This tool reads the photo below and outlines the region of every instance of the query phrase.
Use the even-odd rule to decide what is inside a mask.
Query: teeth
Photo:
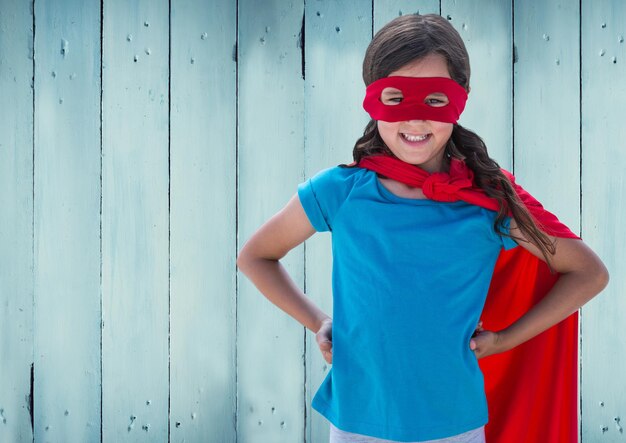
[[[413,136],[406,134],[402,133],[403,137],[410,141],[414,142],[421,141],[425,140],[428,136],[430,134],[426,134],[421,136]]]

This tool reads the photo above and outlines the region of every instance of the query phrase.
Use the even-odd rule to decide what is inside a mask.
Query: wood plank
[[[571,2],[534,0],[515,5],[515,40],[518,58],[514,72],[515,172],[518,182],[575,232],[580,232],[580,174],[579,63],[578,4]]]
[[[167,1],[138,0],[130,2],[119,0],[106,0],[103,6],[103,75],[102,256],[103,350],[103,441],[163,442],[168,440],[168,413],[169,253],[168,249],[169,223],[168,193],[169,189],[168,155],[169,29],[169,5]]]
[[[35,2],[35,87],[34,228],[35,235],[34,340],[34,441],[100,442],[100,195],[100,1],[73,1],[57,3]]]
[[[581,386],[582,442],[611,441],[623,441],[626,424],[626,385],[623,380],[626,369],[626,343],[623,323],[626,310],[626,300],[623,295],[626,279],[623,271],[626,240],[620,221],[626,213],[626,181],[622,178],[626,155],[621,141],[626,137],[626,127],[623,122],[623,105],[626,101],[624,82],[626,75],[626,28],[626,5],[622,2],[593,2],[586,0],[581,5],[582,47],[582,238],[602,258],[610,273],[610,282],[606,289],[582,308],[582,361]]]
[[[32,2],[0,1],[0,104],[0,204],[4,216],[0,218],[0,324],[2,328],[2,338],[0,342],[0,435],[0,441],[12,442],[32,441],[33,435],[31,424],[31,370],[33,363],[33,252],[33,94],[32,90],[33,64],[33,25]]]
[[[256,229],[285,205],[303,177],[304,154],[303,143],[304,133],[303,105],[304,91],[302,53],[299,45],[304,9],[304,0],[291,2],[277,1],[265,2],[262,8],[253,0],[240,0],[238,26],[239,67],[238,90],[239,179],[238,184],[238,235],[240,248]],[[237,431],[239,441],[297,442],[304,440],[304,346],[306,333],[302,325],[272,304],[240,273],[237,298],[237,359],[238,406]],[[302,289],[304,265],[302,244],[280,261],[298,286]]]
[[[459,120],[459,124],[474,132],[484,140],[490,157],[497,161],[501,167],[511,171],[513,165],[512,158],[512,66],[512,10],[510,2],[504,2],[497,0],[485,0],[466,2],[460,2],[452,0],[442,0],[441,15],[449,20],[462,37],[469,55],[471,72],[470,83],[470,91],[464,112]]]
[[[306,5],[305,30],[306,39],[305,52],[306,71],[305,84],[305,179],[330,166],[353,162],[352,151],[356,140],[361,137],[369,118],[362,106],[365,89],[362,77],[362,60],[371,38],[371,2],[354,0],[346,2],[322,1]],[[325,312],[332,317],[333,311],[332,278],[332,253],[330,232],[312,236],[306,243],[306,294]],[[312,398],[332,366],[326,363],[319,349],[314,333],[307,330],[306,339],[306,378],[307,382],[306,401],[307,413],[306,442],[329,441],[329,422],[325,417],[311,407]]]
[[[171,412],[170,427],[172,441],[197,441],[236,442],[236,304],[235,289],[236,231],[236,117],[236,3],[229,0],[209,2],[202,0],[185,1],[175,0],[171,5],[172,46],[171,67],[171,312]]]

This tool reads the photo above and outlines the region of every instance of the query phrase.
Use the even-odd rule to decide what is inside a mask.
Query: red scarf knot
[[[422,188],[424,195],[428,198],[436,201],[447,202],[452,202],[460,200],[458,193],[459,190],[472,187],[472,180],[467,178],[450,177],[450,174],[443,172],[436,172],[429,175],[424,181]]]

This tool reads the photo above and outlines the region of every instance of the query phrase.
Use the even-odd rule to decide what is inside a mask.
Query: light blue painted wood
[[[268,219],[285,205],[303,178],[304,82],[302,76],[302,55],[299,43],[305,2],[267,1],[260,8],[254,0],[239,0],[239,28],[238,126],[239,141],[238,222],[239,247]],[[301,442],[304,438],[304,345],[306,332],[302,325],[272,304],[240,273],[237,301],[237,356],[238,410],[237,422],[238,442]],[[303,249],[302,244],[280,261],[298,287],[303,288]]]
[[[189,1],[175,0],[171,5],[172,48],[171,69],[171,213],[171,371],[170,384],[171,402],[170,429],[172,442],[236,442],[236,300],[235,293],[236,225],[236,63],[234,59],[236,39],[236,3],[229,0],[209,2],[201,0]]]
[[[623,141],[626,137],[626,127],[623,122],[624,103],[626,103],[626,5],[622,2],[594,2],[584,0],[581,7],[582,47],[582,237],[603,258],[612,279],[606,289],[582,308],[582,412],[582,443],[624,441],[625,435],[620,429],[626,428],[626,335],[624,331],[624,319],[626,315],[626,302],[623,289],[626,285],[625,260],[626,241],[622,221],[626,213],[626,182],[623,177],[626,158]]]
[[[34,191],[34,333],[34,441],[92,442],[100,440],[100,128],[99,116],[100,88],[100,2],[92,0],[55,3],[35,2],[35,116]]]
[[[514,66],[515,102],[515,174],[518,182],[575,232],[580,232],[580,184],[579,87],[578,3],[557,0],[545,1],[535,0],[515,4],[515,41],[518,59]]]
[[[13,2],[9,0],[0,0],[0,207],[2,211],[0,218],[0,429],[0,442],[33,441],[30,412],[31,380],[31,369],[33,361],[33,229],[32,225],[33,209],[33,115],[32,111],[33,43],[33,17],[30,2]]]
[[[369,119],[362,106],[365,89],[362,77],[362,60],[371,38],[371,2],[354,0],[340,3],[333,1],[319,1],[306,4],[306,27],[305,128],[305,177],[310,177],[322,169],[342,163],[351,163],[354,144],[361,135]],[[332,261],[331,234],[325,233],[315,235],[306,241],[306,294],[327,314],[332,317]],[[307,390],[306,394],[307,420],[307,442],[329,441],[329,421],[310,406],[312,398],[331,367],[322,357],[313,332],[307,330],[306,338],[307,360],[306,370]]]
[[[103,365],[103,440],[121,442],[163,442],[168,440],[169,357],[168,353],[169,317],[169,233],[168,108],[169,6],[167,1],[138,0],[134,1],[106,0],[103,9],[103,109],[102,212],[102,293],[103,315],[102,357]]]
[[[510,2],[503,2],[499,0],[484,0],[467,2],[452,0],[443,0],[441,6],[441,15],[449,20],[462,37],[469,55],[471,72],[470,83],[471,88],[465,110],[459,120],[460,124],[476,133],[484,140],[491,158],[495,159],[500,166],[508,170],[512,170],[512,75],[511,71],[512,49],[512,10]]]
[[[383,26],[394,18],[403,15],[418,13],[423,14],[435,13],[439,14],[440,10],[440,0],[375,0],[373,4],[374,30],[374,35]]]

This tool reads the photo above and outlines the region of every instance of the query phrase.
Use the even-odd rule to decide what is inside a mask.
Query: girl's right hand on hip
[[[316,339],[321,352],[322,352],[323,357],[327,363],[332,364],[332,320],[327,320],[322,322],[322,325],[319,330],[316,334]]]

